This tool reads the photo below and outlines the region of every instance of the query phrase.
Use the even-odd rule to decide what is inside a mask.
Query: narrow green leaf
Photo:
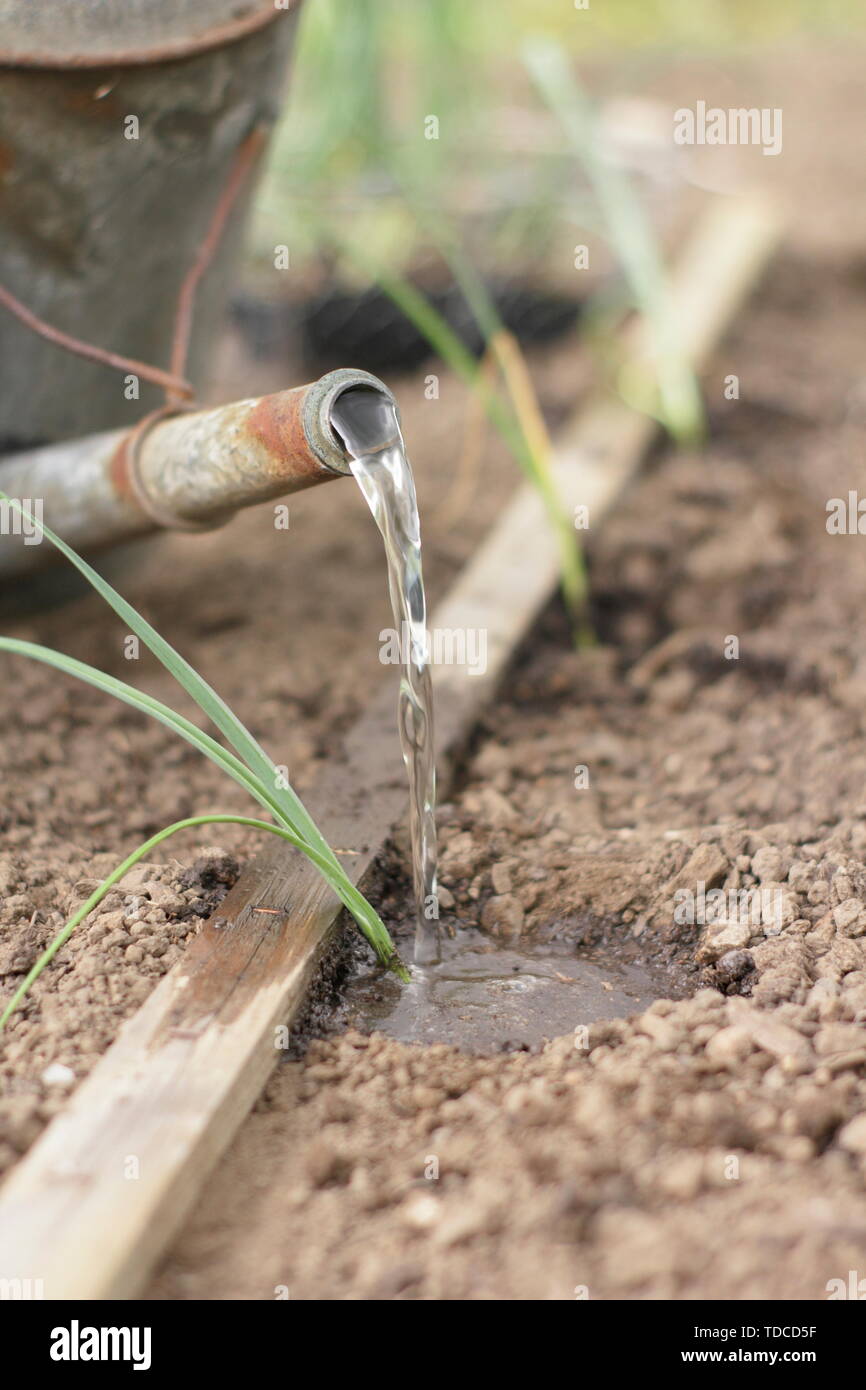
[[[178,653],[121,596],[66,544],[19,503],[0,492],[0,499],[8,502],[40,527],[47,538],[70,559],[118,615],[126,621],[241,754],[247,754],[245,761],[226,750],[205,732],[157,700],[96,669],[43,647],[7,638],[0,639],[0,650],[26,655],[85,680],[155,718],[191,743],[240,783],[298,839],[299,847],[320,867],[330,887],[349,910],[382,963],[400,973],[399,959],[390,937],[378,914],[353,884],[294,791],[280,783],[275,766],[226,704]]]
[[[66,942],[74,931],[95,909],[108,893],[143,858],[167,839],[179,831],[211,824],[235,824],[247,826],[276,835],[303,851],[326,877],[331,864],[292,831],[254,818],[225,814],[213,814],[183,819],[160,831],[137,848],[110,874],[69,920],[38,959],[14,994],[0,1016],[0,1031],[25,997],[36,980]],[[387,962],[404,979],[410,978],[389,940],[390,954]]]
[[[563,509],[547,459],[538,458],[512,410],[484,381],[478,362],[449,324],[427,297],[404,277],[375,264],[355,245],[341,242],[342,252],[357,265],[364,268],[422,334],[435,352],[480,398],[486,414],[529,481],[537,490],[543,501],[559,547],[561,582],[564,596],[571,611],[580,615],[586,601],[588,585],[582,553],[576,542],[573,529]],[[460,286],[487,343],[496,332],[504,332],[504,326],[481,280],[464,258],[454,258],[454,243],[447,239],[436,244]],[[586,624],[581,622],[581,633],[587,636]]]
[[[78,570],[104,600],[150,650],[225,737],[251,770],[264,782],[275,777],[275,768],[269,757],[222,698],[194,669],[107,581],[46,525],[30,515],[20,503],[0,492],[0,500],[8,501],[41,528],[43,534]],[[280,787],[274,784],[275,795],[283,811],[286,822],[340,868],[323,836],[292,788]]]
[[[588,178],[605,223],[607,235],[626,276],[636,302],[653,331],[656,350],[655,374],[662,421],[673,437],[688,443],[700,438],[706,429],[698,382],[675,342],[668,306],[667,278],[650,224],[625,172],[604,158],[597,120],[592,105],[578,82],[564,49],[553,40],[537,37],[523,43],[523,61],[542,98],[559,121]]]
[[[237,758],[196,726],[154,698],[111,676],[61,653],[20,640],[0,637],[0,651],[27,656],[86,682],[158,720],[206,756],[243,787],[294,836],[293,842],[320,868],[329,885],[351,913],[382,964],[387,966],[395,952],[389,933],[377,913],[351,882],[342,867],[330,851],[325,855],[285,823],[284,815],[268,785],[263,783]]]
[[[139,711],[152,717],[173,731],[206,756],[253,795],[264,808],[270,811],[282,822],[283,813],[269,787],[261,782],[237,756],[191,722],[158,700],[118,679],[65,654],[27,641],[0,636],[0,651],[28,657],[88,683]]]

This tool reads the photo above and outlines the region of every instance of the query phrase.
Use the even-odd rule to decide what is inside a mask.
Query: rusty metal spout
[[[311,487],[350,473],[348,455],[331,424],[332,405],[343,392],[363,386],[394,399],[380,380],[363,371],[341,368],[306,386],[210,409],[152,415],[131,432],[111,432],[0,458],[0,491],[28,506],[79,552],[109,545],[160,529],[205,530],[224,524],[237,510]],[[0,578],[41,568],[55,556],[50,545],[22,543],[21,535],[0,535]]]

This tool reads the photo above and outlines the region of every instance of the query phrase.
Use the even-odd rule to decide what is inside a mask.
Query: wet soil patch
[[[666,988],[668,980],[636,958],[626,964],[618,954],[599,951],[577,955],[566,947],[524,949],[495,945],[484,933],[470,929],[455,940],[446,937],[440,964],[414,969],[412,982],[407,988],[371,972],[357,975],[347,983],[343,1002],[346,1025],[362,1032],[377,1031],[405,1043],[448,1043],[467,1053],[487,1055],[499,1052],[538,1050],[543,1041],[586,1026],[589,1022],[644,1011]]]

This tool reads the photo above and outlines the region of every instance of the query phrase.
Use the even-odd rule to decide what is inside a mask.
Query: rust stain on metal
[[[229,22],[215,26],[196,35],[143,46],[106,52],[62,54],[50,51],[17,52],[0,49],[0,66],[63,69],[109,68],[113,66],[135,66],[181,60],[239,40],[286,16],[297,7],[300,0],[290,0],[289,9],[276,8],[273,0],[259,0],[254,8]]]
[[[127,432],[113,454],[109,464],[108,474],[111,486],[114,492],[124,501],[136,501],[130,475],[130,451],[135,433],[134,429]]]
[[[283,462],[291,459],[293,476],[297,476],[304,471],[313,481],[323,481],[331,473],[318,459],[311,449],[304,430],[303,409],[305,390],[301,389],[273,394],[262,398],[248,416],[243,428],[263,446],[274,465],[274,476],[278,478],[284,473]]]
[[[114,492],[124,501],[133,504],[146,514],[150,514],[148,508],[143,505],[142,490],[137,481],[137,455],[143,439],[153,426],[163,420],[178,414],[187,413],[195,408],[192,403],[172,405],[166,403],[145,415],[126,432],[114,451],[108,466],[108,476]]]
[[[5,142],[0,141],[0,178],[4,178],[14,167],[15,163],[15,152],[13,148]]]

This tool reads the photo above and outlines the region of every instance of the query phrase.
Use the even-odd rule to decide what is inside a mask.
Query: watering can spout
[[[332,423],[333,406],[343,393],[361,388],[375,392],[393,405],[393,395],[379,379],[363,371],[339,369],[310,384],[282,392],[209,409],[154,412],[130,432],[109,432],[0,458],[0,491],[25,505],[78,551],[104,547],[158,530],[208,530],[225,523],[238,510],[296,492],[350,473],[349,453]],[[9,508],[9,525],[0,525],[0,578],[42,568],[55,555],[52,546],[22,543],[19,512]]]

